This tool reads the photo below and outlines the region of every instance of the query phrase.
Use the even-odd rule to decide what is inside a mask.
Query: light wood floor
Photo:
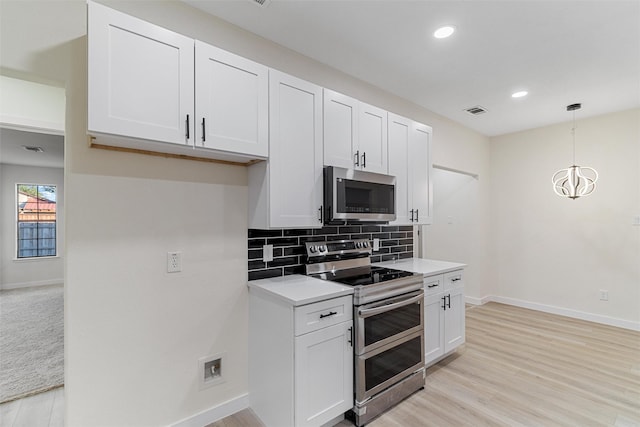
[[[468,308],[466,312],[466,344],[455,354],[428,369],[425,389],[416,393],[369,424],[370,427],[407,426],[612,426],[621,427],[640,426],[640,333],[496,303],[490,303],[483,306]],[[263,425],[249,409],[208,426],[213,427],[245,427]],[[352,425],[344,420],[339,426],[344,427]]]
[[[46,392],[5,403],[0,405],[0,427],[64,427],[64,391],[63,386]]]

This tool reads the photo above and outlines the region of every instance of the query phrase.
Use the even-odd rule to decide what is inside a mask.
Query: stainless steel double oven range
[[[355,377],[354,382],[355,400],[352,412],[355,423],[360,427],[420,388],[424,387],[425,376],[424,359],[424,317],[423,304],[424,300],[422,275],[394,269],[372,266],[370,259],[372,248],[368,239],[306,243],[308,261],[306,268],[307,275],[354,287],[354,316],[355,344],[354,349]]]

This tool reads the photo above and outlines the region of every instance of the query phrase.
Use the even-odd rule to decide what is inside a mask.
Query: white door
[[[324,88],[323,94],[324,98],[324,165],[340,167],[350,169],[357,168],[355,154],[357,143],[357,121],[358,101],[352,98]]]
[[[196,40],[196,65],[195,69],[196,99],[196,147],[207,148],[262,157],[268,156],[268,68],[262,65],[202,42]]]
[[[269,154],[270,222],[272,227],[320,227],[322,223],[322,192],[323,188],[322,161],[322,90],[319,86],[274,70],[270,70],[270,147]]]
[[[410,161],[409,184],[411,195],[411,208],[413,211],[410,215],[413,219],[413,224],[430,224],[432,221],[432,196],[430,176],[432,167],[430,156],[430,147],[431,127],[414,122],[412,128],[410,143],[409,157]]]
[[[446,293],[447,297],[447,307],[444,313],[444,322],[445,326],[444,339],[444,353],[447,353],[465,342],[465,306],[463,292],[463,288],[455,288]]]
[[[411,224],[409,213],[410,205],[410,199],[408,183],[409,179],[409,172],[408,168],[409,156],[409,138],[411,130],[412,121],[403,117],[389,113],[388,120],[388,164],[389,174],[396,177],[396,220],[389,224],[400,225]]]
[[[192,126],[194,117],[194,40],[95,3],[88,2],[88,131],[179,144],[192,144],[194,128],[188,129],[187,120]]]
[[[358,139],[358,149],[360,157],[360,168],[366,171],[387,174],[388,170],[387,150],[388,146],[387,123],[387,111],[361,102],[359,106]]]
[[[443,301],[444,293],[437,294],[425,297],[425,314],[424,318],[425,326],[425,364],[428,364],[444,354],[444,312],[443,308],[444,300]]]
[[[353,405],[353,371],[352,322],[345,322],[300,336],[295,338],[295,426],[319,426],[351,409]]]

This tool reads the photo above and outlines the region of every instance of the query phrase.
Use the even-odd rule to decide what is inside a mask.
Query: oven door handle
[[[424,295],[421,291],[419,294],[407,299],[401,300],[401,301],[372,308],[368,309],[364,308],[358,308],[358,316],[362,318],[368,317],[384,312],[398,308],[404,306],[413,304],[422,300]]]

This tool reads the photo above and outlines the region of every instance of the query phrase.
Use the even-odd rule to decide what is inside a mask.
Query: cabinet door
[[[448,353],[456,348],[460,345],[465,342],[465,309],[463,288],[456,288],[446,293],[447,297],[447,308],[444,312],[444,353]]]
[[[319,426],[342,414],[353,406],[353,371],[352,322],[345,322],[300,336],[295,338],[295,426]]]
[[[384,174],[388,174],[388,158],[387,112],[379,108],[363,103],[359,103],[358,141],[358,149],[360,156],[360,166],[362,170]]]
[[[409,161],[409,137],[412,130],[412,121],[403,117],[389,113],[388,120],[388,166],[389,174],[396,176],[396,220],[389,224],[400,225],[411,224],[409,213],[410,208],[409,179],[408,163]]]
[[[89,1],[88,6],[88,131],[184,145],[192,144],[193,132],[187,129],[187,116],[193,122],[194,98],[194,40],[95,3]]]
[[[357,145],[358,101],[352,98],[324,88],[324,164],[328,166],[335,166],[350,169],[357,168],[355,155]],[[359,164],[359,155],[358,153],[357,163]]]
[[[195,50],[196,60],[195,77],[196,109],[197,117],[195,146],[200,147],[264,157],[268,156],[268,68],[262,65],[197,40]]]
[[[410,171],[409,174],[410,178],[409,185],[412,198],[411,209],[414,209],[413,216],[414,224],[430,224],[432,221],[432,184],[430,179],[432,166],[430,155],[430,149],[431,127],[414,122],[412,128],[410,142],[409,157],[410,161],[409,166]]]
[[[322,223],[321,215],[322,209],[322,93],[321,87],[277,71],[270,70],[270,144],[268,166],[270,218],[270,227],[320,227]]]
[[[437,359],[444,354],[444,312],[443,308],[444,302],[444,293],[437,294],[425,297],[425,314],[424,318],[425,324],[425,364],[428,365],[433,361]]]

